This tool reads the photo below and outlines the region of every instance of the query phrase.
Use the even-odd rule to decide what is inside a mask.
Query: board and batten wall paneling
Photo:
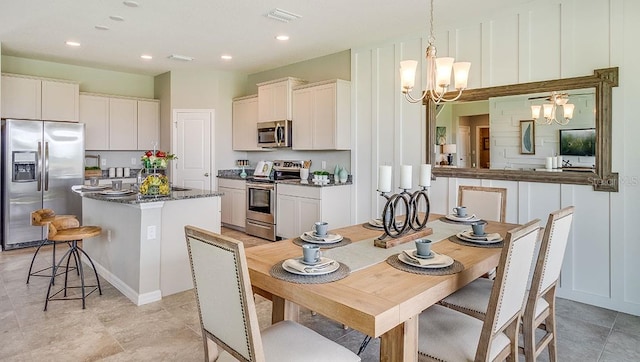
[[[439,179],[434,181],[429,191],[433,213],[446,213],[457,201],[457,186],[463,184],[508,187],[507,222],[524,222],[537,217],[545,222],[549,212],[564,206],[575,205],[577,210],[563,269],[559,296],[640,316],[640,245],[637,240],[637,220],[640,215],[640,145],[637,141],[640,125],[635,118],[637,99],[640,95],[640,70],[634,62],[640,55],[635,38],[640,31],[637,18],[640,13],[640,4],[633,0],[534,0],[527,3],[504,7],[500,11],[485,18],[478,17],[458,18],[455,23],[436,23],[436,44],[439,56],[453,56],[457,59],[473,61],[469,88],[588,75],[595,69],[620,66],[621,85],[613,90],[613,170],[620,173],[621,184],[619,193],[594,192],[590,186],[560,185],[511,181]],[[369,187],[357,188],[356,220],[360,222],[376,216],[382,203],[375,192],[378,166],[390,161],[395,173],[404,162],[417,162],[414,158],[404,156],[420,152],[420,147],[434,147],[425,143],[423,133],[420,145],[413,144],[414,137],[406,137],[411,121],[404,118],[414,113],[396,102],[407,103],[401,98],[390,99],[382,97],[392,90],[399,94],[399,61],[412,58],[419,61],[418,70],[424,70],[424,51],[427,43],[425,34],[421,34],[422,46],[416,50],[414,42],[404,38],[369,46],[352,49],[352,75],[358,84],[352,92],[358,105],[353,108],[358,145],[352,153],[353,164],[357,165],[360,182],[369,183]],[[544,145],[556,143],[554,132],[539,128],[541,138],[536,140],[536,148],[545,153],[551,151]],[[524,115],[513,113],[500,120],[514,131]],[[502,151],[504,165],[509,154],[516,156],[516,146],[495,141]],[[424,75],[420,73],[413,94],[417,95],[424,86]],[[394,47],[401,53],[394,63],[385,58]],[[396,119],[382,121],[383,117],[392,116]],[[547,156],[536,152],[535,159]],[[499,136],[501,131],[492,131],[492,136]],[[396,107],[396,111],[389,114],[389,107]],[[383,144],[389,139],[393,140],[393,145]]]

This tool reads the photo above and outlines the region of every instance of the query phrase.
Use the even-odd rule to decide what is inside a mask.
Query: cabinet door
[[[233,134],[233,149],[238,151],[257,150],[262,149],[257,146],[257,126],[256,126],[258,119],[258,97],[253,97],[255,98],[238,100],[233,102],[233,114],[232,118]]]
[[[293,130],[292,149],[301,150],[308,150],[313,149],[313,90],[309,88],[293,91],[293,119],[292,124]]]
[[[297,225],[295,236],[300,236],[303,232],[312,230],[313,224],[317,221],[324,221],[320,219],[320,209],[321,201],[317,199],[298,198],[297,207]]]
[[[273,84],[273,116],[272,120],[288,120],[292,119],[291,110],[291,101],[290,84],[287,80],[286,81]]]
[[[109,98],[105,97],[85,95],[80,95],[79,99],[80,107],[80,114],[79,118],[80,122],[85,124],[85,149],[90,150],[109,150]]]
[[[66,121],[79,121],[79,85],[75,83],[70,83],[42,80],[42,98],[41,111],[43,120]]]
[[[225,194],[220,197],[221,201],[221,222],[227,224],[232,224],[233,216],[233,189],[228,188],[224,187],[218,187],[218,191]]]
[[[246,190],[234,189],[232,193],[233,196],[232,201],[232,212],[231,223],[236,226],[245,228],[246,216]]]
[[[137,150],[137,101],[129,99],[110,98],[109,107],[109,145],[110,150]]]
[[[274,89],[273,85],[267,85],[258,87],[258,121],[261,122],[274,120]]]
[[[156,148],[158,148],[160,141],[159,137],[160,123],[159,114],[160,104],[156,101],[137,101],[137,150],[146,150]]]
[[[277,236],[285,238],[291,238],[301,235],[296,233],[297,228],[296,225],[296,202],[297,198],[289,195],[278,195],[276,203],[277,208],[276,223],[277,224],[276,231]]]
[[[336,144],[335,140],[336,134],[336,88],[334,83],[329,85],[319,86],[314,88],[313,117],[313,131],[314,141],[313,148],[321,150],[332,149],[336,149]]]
[[[41,80],[37,79],[15,77],[11,76],[1,76],[1,111],[2,118],[31,119],[41,120]]]

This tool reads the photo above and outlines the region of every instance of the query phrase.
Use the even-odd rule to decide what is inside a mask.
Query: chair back
[[[40,209],[32,212],[31,213],[31,225],[34,226],[45,226],[46,223],[54,217],[55,217],[55,213],[53,210],[49,209]]]
[[[55,218],[47,224],[48,228],[48,239],[53,240],[57,239],[56,236],[58,232],[62,230],[74,228],[79,228],[80,224],[78,220],[74,218]],[[71,236],[71,240],[75,239],[74,235],[69,235]]]
[[[570,206],[551,213],[548,218],[534,272],[534,276],[531,286],[531,292],[539,296],[547,291],[553,285],[555,285],[559,278],[566,247],[572,223],[575,207]]]
[[[242,242],[192,226],[185,226],[185,233],[203,336],[205,350],[207,354],[207,339],[211,339],[216,344],[241,361],[264,361],[264,355],[250,281],[244,248]]]
[[[459,202],[459,206],[466,206],[469,213],[473,213],[480,218],[489,221],[505,222],[506,208],[506,198],[507,188],[468,186],[459,186],[459,193],[458,198]]]
[[[535,247],[539,232],[539,218],[524,225],[508,231],[504,243],[496,276],[490,298],[480,341],[491,341],[496,334],[501,332],[511,324],[518,323],[525,297],[527,285],[527,281],[534,256]]]

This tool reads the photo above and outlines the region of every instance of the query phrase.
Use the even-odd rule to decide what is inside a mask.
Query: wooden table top
[[[497,266],[502,248],[484,248],[464,246],[445,240],[433,244],[433,250],[450,256],[463,264],[466,270],[456,274],[443,276],[419,275],[398,270],[383,261],[361,270],[353,272],[347,277],[338,281],[322,284],[297,284],[273,278],[269,273],[271,267],[285,258],[297,257],[301,255],[300,246],[295,245],[291,240],[285,240],[246,249],[251,281],[254,288],[270,293],[319,313],[329,318],[377,338]],[[365,228],[359,224],[353,226],[332,230],[356,242],[378,237],[382,232]],[[518,225],[512,224],[489,222],[485,230],[490,233],[497,232],[504,236],[507,231]],[[438,219],[442,215],[431,215],[430,221]]]

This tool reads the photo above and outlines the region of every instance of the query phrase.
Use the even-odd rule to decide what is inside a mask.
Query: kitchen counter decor
[[[178,158],[173,154],[168,153],[164,151],[158,150],[147,150],[141,158],[144,168],[149,169],[167,169],[168,161],[174,159]]]
[[[145,177],[143,182],[139,185],[139,191],[142,196],[165,196],[170,194],[171,188],[167,176],[159,173],[151,173]]]

